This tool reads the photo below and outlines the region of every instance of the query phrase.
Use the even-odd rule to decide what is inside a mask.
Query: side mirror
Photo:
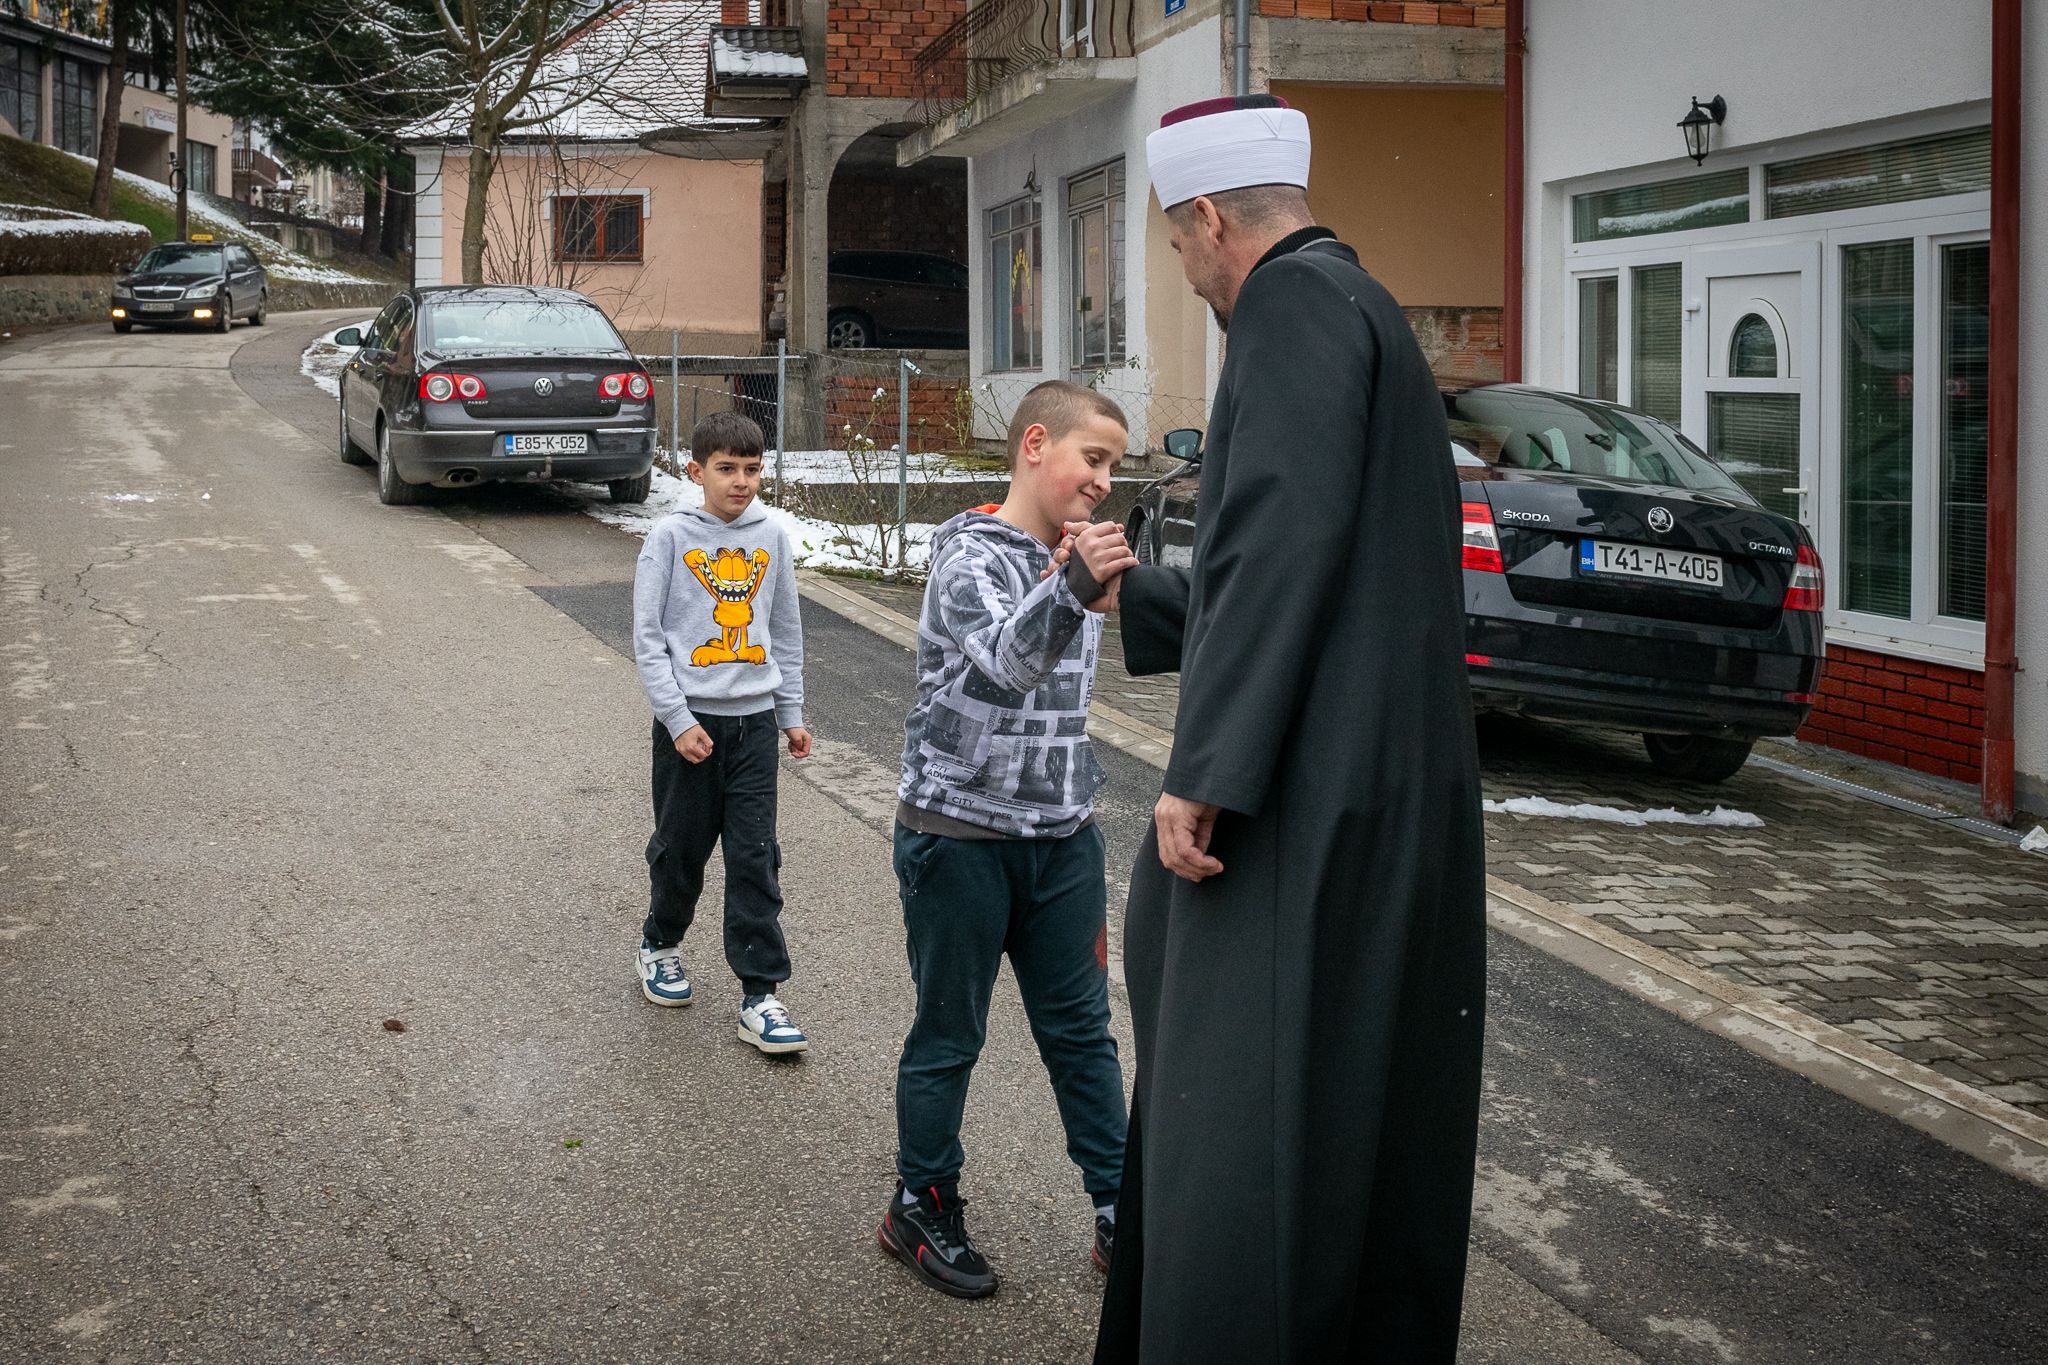
[[[1203,433],[1197,429],[1183,428],[1167,432],[1163,439],[1164,450],[1173,458],[1187,462],[1198,462],[1201,457]]]
[[[346,348],[360,348],[363,339],[361,329],[356,327],[341,329],[334,337],[334,343],[337,347]]]

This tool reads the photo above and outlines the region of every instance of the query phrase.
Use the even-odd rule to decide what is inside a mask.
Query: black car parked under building
[[[351,327],[337,334],[336,344],[357,349],[340,378],[339,454],[346,463],[377,465],[380,499],[389,505],[418,502],[427,486],[460,487],[488,481],[569,480],[606,483],[614,503],[641,503],[649,492],[657,433],[651,378],[599,308],[574,290],[517,286],[449,286],[411,289],[391,300],[365,333]]]
[[[1741,485],[1669,425],[1618,405],[1528,386],[1494,385],[1446,392],[1445,403],[1461,491],[1468,661],[1477,708],[1640,731],[1653,763],[1676,776],[1716,782],[1736,772],[1758,737],[1795,733],[1814,704],[1823,650],[1821,563],[1801,525],[1763,509]],[[1199,433],[1170,434],[1166,448],[1186,463],[1145,490],[1127,526],[1141,560],[1170,564],[1190,563],[1198,501]]]

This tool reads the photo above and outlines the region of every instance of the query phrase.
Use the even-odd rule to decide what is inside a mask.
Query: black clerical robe
[[[1096,1360],[1164,1365],[1454,1361],[1462,1296],[1477,1124],[1484,985],[1483,858],[1479,784],[1464,654],[1458,499],[1442,400],[1401,308],[1326,231],[1308,230],[1281,242],[1250,275],[1236,302],[1203,461],[1192,570],[1132,569],[1121,587],[1122,632],[1132,673],[1181,671],[1181,691],[1166,792],[1221,807],[1210,849],[1226,870],[1197,885],[1166,872],[1149,837],[1131,881],[1125,959],[1136,1041],[1136,1093],[1113,1266]]]

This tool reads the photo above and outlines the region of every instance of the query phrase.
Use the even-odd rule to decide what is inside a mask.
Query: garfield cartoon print
[[[719,548],[714,559],[702,548],[692,548],[682,556],[683,562],[715,601],[713,619],[722,634],[691,651],[691,664],[697,668],[736,662],[762,665],[767,657],[764,647],[748,644],[747,635],[756,618],[752,604],[762,585],[771,560],[767,550],[755,549],[750,556],[737,548]]]

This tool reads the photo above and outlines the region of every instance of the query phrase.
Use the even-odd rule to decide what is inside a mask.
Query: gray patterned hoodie
[[[899,798],[907,805],[1010,838],[1065,837],[1087,824],[1104,777],[1087,736],[1086,724],[1102,629],[1102,616],[1085,611],[1066,573],[1039,578],[1051,561],[1051,550],[1033,536],[982,509],[950,519],[933,535],[930,573],[919,624],[917,696],[907,720]]]

